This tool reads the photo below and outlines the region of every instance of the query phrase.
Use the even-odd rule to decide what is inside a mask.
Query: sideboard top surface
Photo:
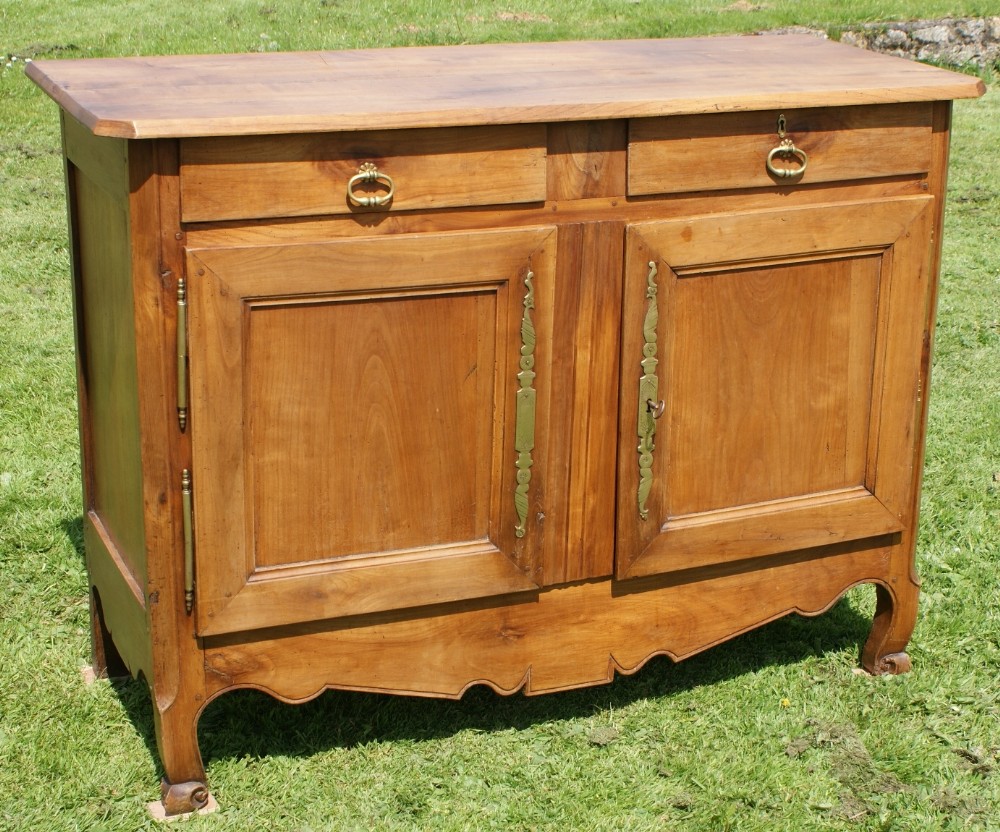
[[[52,60],[29,63],[26,73],[67,112],[98,135],[126,138],[153,138],[410,128],[643,117],[684,114],[973,98],[984,93],[979,79],[803,35],[684,38],[680,39],[474,45],[317,52]]]

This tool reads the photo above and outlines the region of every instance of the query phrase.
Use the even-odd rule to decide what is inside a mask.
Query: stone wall
[[[893,55],[952,66],[975,66],[982,70],[1000,70],[1000,17],[982,18],[947,18],[936,20],[867,24],[859,28],[842,32],[840,39],[842,42]]]
[[[841,31],[839,38],[841,42],[871,50],[952,67],[974,67],[985,72],[1000,72],[1000,17],[981,18],[946,18],[930,20],[872,23]],[[821,38],[828,38],[827,31],[801,26],[792,26],[763,32],[759,34],[785,34],[790,33],[809,34]]]

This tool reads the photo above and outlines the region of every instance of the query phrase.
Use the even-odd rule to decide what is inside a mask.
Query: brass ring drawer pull
[[[394,194],[394,182],[390,176],[379,171],[376,165],[370,162],[365,162],[359,169],[358,173],[351,177],[347,185],[347,197],[351,204],[364,208],[383,207],[390,203]],[[381,195],[356,196],[354,192],[355,186],[362,183],[371,183],[374,182],[383,182],[388,189],[388,193]]]
[[[794,145],[790,139],[785,139],[776,147],[771,150],[767,157],[766,166],[769,173],[778,178],[791,178],[801,176],[806,170],[808,162],[808,156],[804,151]],[[776,156],[795,156],[801,164],[798,168],[775,168],[772,162]]]
[[[805,151],[795,146],[792,139],[786,135],[786,118],[782,113],[777,120],[777,133],[780,140],[779,144],[769,152],[766,161],[766,168],[771,175],[780,179],[785,179],[799,177],[805,173],[808,163],[808,157]],[[774,159],[778,156],[797,158],[800,164],[797,168],[776,168],[773,164]]]

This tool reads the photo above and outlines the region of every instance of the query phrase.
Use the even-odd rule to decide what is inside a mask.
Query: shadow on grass
[[[303,757],[337,748],[349,748],[373,741],[421,741],[448,737],[467,730],[484,731],[524,730],[539,724],[589,717],[604,711],[621,709],[641,700],[664,700],[703,686],[710,686],[756,672],[765,667],[796,664],[812,658],[861,647],[871,627],[871,616],[858,610],[856,589],[825,613],[813,619],[793,614],[676,664],[666,657],[655,657],[632,676],[618,676],[611,684],[534,697],[517,694],[505,698],[483,685],[472,688],[458,701],[329,690],[307,704],[287,705],[261,692],[240,689],[223,695],[208,705],[199,722],[199,741],[206,765],[213,760],[273,756]],[[115,679],[111,682],[128,716],[159,767],[150,694],[144,679]],[[65,531],[83,559],[82,517],[63,523]]]
[[[61,522],[62,529],[73,546],[81,562],[85,564],[85,554],[83,524],[83,516],[81,515],[70,519],[66,519]]]
[[[277,755],[298,757],[372,742],[417,741],[445,738],[467,730],[483,732],[527,729],[540,724],[590,717],[607,710],[619,710],[641,700],[663,700],[691,690],[744,676],[768,666],[794,664],[833,652],[860,648],[871,626],[871,618],[860,613],[852,601],[845,598],[817,620],[790,616],[677,664],[664,657],[654,658],[633,676],[618,676],[612,684],[534,697],[498,695],[486,686],[473,687],[458,701],[336,691],[329,691],[304,705],[286,705],[260,692],[244,690],[227,693],[211,703],[201,717],[199,735],[205,760]]]

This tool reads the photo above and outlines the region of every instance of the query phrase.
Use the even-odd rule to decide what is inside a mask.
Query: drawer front
[[[826,109],[822,108],[636,119],[630,123],[628,157],[628,193],[632,196],[804,184],[924,173],[932,163],[932,108],[928,103],[909,105],[877,105]],[[808,160],[803,174],[786,177],[772,175],[767,168],[768,157],[779,144],[778,119],[784,114],[786,135]],[[773,157],[774,168],[796,170],[801,161],[779,153]]]
[[[180,142],[182,217],[186,222],[340,214],[536,202],[546,200],[546,132],[543,124],[443,129],[191,139]],[[364,164],[375,166],[377,175],[367,182],[357,175]],[[391,182],[392,199],[375,206],[361,204],[369,197],[388,197]]]

